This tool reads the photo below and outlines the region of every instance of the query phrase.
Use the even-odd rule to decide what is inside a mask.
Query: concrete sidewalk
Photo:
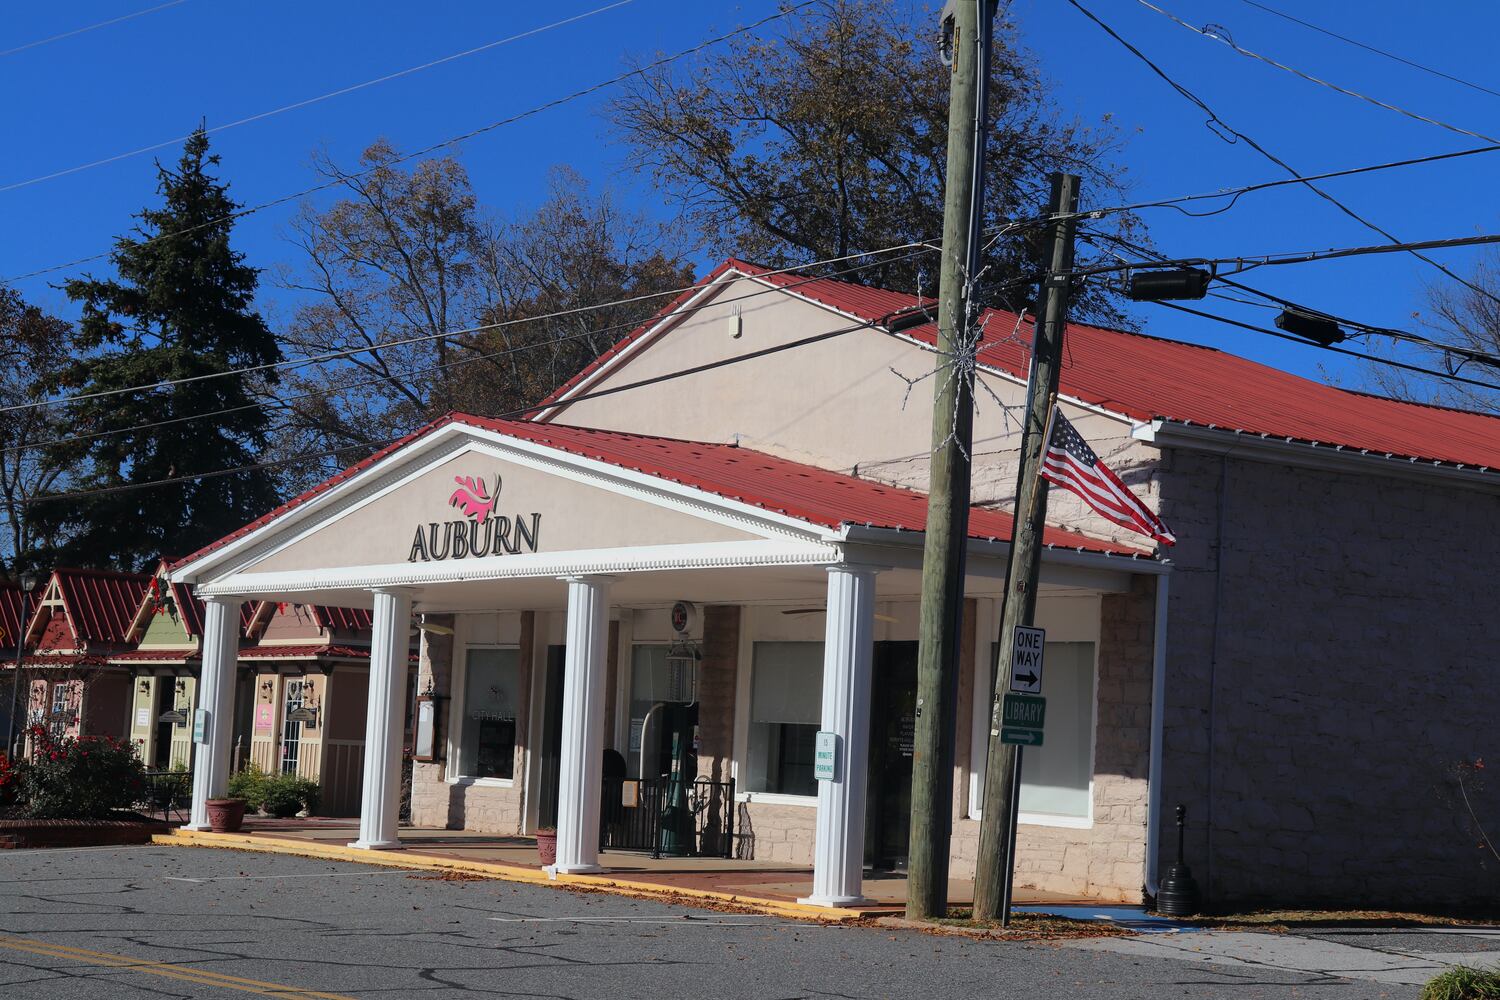
[[[616,891],[629,894],[693,898],[774,913],[826,920],[845,920],[898,913],[905,907],[905,875],[873,872],[862,888],[870,904],[857,908],[824,908],[796,902],[812,892],[812,869],[770,862],[703,857],[651,858],[648,854],[606,851],[599,855],[604,874],[550,876],[540,868],[534,839],[449,830],[402,828],[400,849],[374,852],[347,847],[357,836],[357,824],[349,820],[315,818],[283,820],[249,819],[240,834],[222,834],[176,831],[158,838],[157,843],[225,847],[297,854],[373,864],[462,871],[515,881],[569,885]],[[1091,902],[1028,890],[1017,890],[1016,903],[1037,905]],[[948,897],[951,905],[966,906],[972,902],[972,882],[951,880]]]
[[[1500,928],[1475,926],[1380,926],[1334,927],[1279,933],[1240,931],[1207,931],[1122,938],[1100,938],[1066,942],[1063,947],[1142,958],[1168,959],[1218,968],[1221,974],[1235,968],[1250,979],[1266,970],[1305,976],[1305,985],[1329,985],[1355,980],[1391,986],[1419,987],[1444,970],[1457,965],[1491,968],[1500,967]]]

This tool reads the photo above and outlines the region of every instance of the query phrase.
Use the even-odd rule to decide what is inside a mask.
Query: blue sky
[[[440,0],[421,6],[380,0],[293,3],[286,0],[188,0],[173,7],[0,58],[1,186],[182,135],[202,118],[214,126],[421,63],[601,6],[605,0],[529,5]],[[348,163],[377,135],[413,149],[471,129],[617,74],[626,56],[675,51],[774,11],[774,2],[715,3],[636,0],[626,6],[411,76],[222,132],[213,138],[235,198],[252,204],[314,184],[308,155],[318,145]],[[1198,36],[1129,0],[1088,0],[1088,5],[1241,129],[1307,173],[1482,144],[1311,85]],[[1144,200],[1281,177],[1279,170],[1242,145],[1228,145],[1203,126],[1203,116],[1062,0],[1016,0],[1011,10],[1054,87],[1058,114],[1094,122],[1107,114],[1122,132],[1133,197]],[[524,212],[539,200],[549,166],[565,163],[654,216],[671,214],[655,192],[620,167],[623,150],[609,140],[601,93],[472,140],[459,150],[483,202],[502,212]],[[1163,4],[1191,22],[1222,24],[1238,43],[1380,98],[1483,132],[1500,133],[1500,100],[1393,63],[1266,14],[1241,0],[1172,0]],[[153,194],[152,155],[142,155],[0,194],[0,275],[12,275],[105,250]],[[1146,214],[1157,246],[1171,254],[1223,256],[1379,242],[1375,236],[1305,190],[1287,188],[1246,197],[1228,213],[1200,220],[1158,209]],[[1443,15],[1384,0],[1360,4],[1272,1],[1301,17],[1500,91],[1486,47],[1500,28],[1500,8],[1475,2],[1445,5]],[[1458,236],[1496,229],[1488,182],[1500,163],[1495,155],[1326,183],[1349,204],[1406,239]],[[1405,254],[1256,271],[1255,282],[1270,291],[1374,323],[1411,327],[1437,272]],[[1363,385],[1364,370],[1336,356],[1141,306],[1142,323],[1149,332],[1211,344],[1310,376]],[[151,0],[103,0],[62,5],[13,5],[0,28],[0,50],[152,6]],[[281,237],[290,206],[249,217],[238,226],[238,245],[262,268],[294,258]],[[29,298],[66,315],[72,312],[51,276],[19,284]],[[1266,324],[1271,313],[1215,302],[1214,309]],[[1447,251],[1442,258],[1459,269],[1470,265],[1475,251]],[[277,292],[267,288],[262,306],[275,318]]]

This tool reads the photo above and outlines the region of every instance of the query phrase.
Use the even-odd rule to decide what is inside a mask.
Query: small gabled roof
[[[452,424],[477,428],[597,461],[831,529],[852,525],[917,532],[924,531],[928,500],[924,493],[882,484],[788,460],[735,445],[700,442],[629,433],[451,413],[403,440],[407,445]],[[291,512],[384,458],[392,449],[385,449],[174,565],[195,561]],[[1150,556],[1148,552],[1048,526],[1043,543],[1052,547],[1131,556]],[[1014,526],[1010,513],[974,506],[970,520],[970,536],[976,539],[1009,541]]]
[[[1213,348],[1082,323],[1067,325],[1060,394],[1138,422],[1159,420],[1430,462],[1500,471],[1500,416],[1397,400],[1328,385]],[[696,289],[673,302],[549,396],[546,402],[566,404],[565,398],[613,365],[628,364],[626,349],[657,329],[706,286],[742,275],[861,321],[872,322],[922,304],[914,295],[827,278],[781,273],[732,258],[707,275]],[[1024,381],[1029,369],[1032,320],[1003,310],[989,309],[983,315],[982,365]],[[935,322],[904,331],[902,335],[934,348],[938,339]]]
[[[68,568],[55,570],[48,582],[38,593],[45,596],[54,585],[77,640],[105,643],[124,643],[129,641],[131,626],[145,596],[152,578],[148,575],[110,571]],[[34,632],[39,616],[33,611],[32,624],[28,626],[28,632]]]

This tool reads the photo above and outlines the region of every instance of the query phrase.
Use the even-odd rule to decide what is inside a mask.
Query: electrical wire
[[[617,0],[604,6],[418,65],[218,125],[201,129],[204,134],[212,134],[270,118],[283,113],[303,108],[413,74],[581,21],[593,16],[630,4],[635,0]],[[196,132],[173,138],[30,178],[0,185],[0,193],[12,191],[155,151],[184,142]]]
[[[1298,170],[1247,134],[1230,126],[1204,100],[1173,78],[1141,50],[1077,0],[1067,0],[1070,4],[1144,64],[1157,76],[1208,116],[1207,127],[1225,141],[1242,141],[1261,156],[1285,171],[1311,191],[1363,226],[1394,244],[1401,241],[1393,233],[1361,214],[1311,181]],[[1476,285],[1438,261],[1419,252],[1411,251],[1413,256],[1478,294],[1485,295],[1500,304],[1500,297]]]
[[[1340,169],[1317,174],[1301,175],[1199,193],[1159,199],[1118,206],[1109,206],[1079,210],[1075,212],[1039,217],[1039,221],[1062,221],[1078,219],[1097,219],[1116,214],[1160,207],[1177,207],[1185,203],[1231,197],[1236,200],[1245,194],[1292,185],[1307,185],[1311,182],[1353,176],[1392,169],[1433,163],[1500,151],[1500,144],[1422,156]],[[1199,217],[1222,213],[1227,208],[1205,213],[1183,213]]]
[[[414,344],[469,335],[523,324],[567,317],[617,306],[633,304],[692,291],[700,286],[695,284],[556,311],[550,313],[416,336],[377,344],[326,352],[321,354],[132,386],[63,396],[0,407],[0,414],[110,397],[239,375],[254,374],[265,371],[292,369]],[[771,276],[878,254],[918,247],[934,248],[927,243],[914,242],[762,272]]]
[[[1379,244],[1329,248],[1320,250],[1279,252],[1219,257],[1186,257],[1165,259],[1160,261],[1126,262],[1116,265],[1077,268],[1065,273],[1073,277],[1082,277],[1164,265],[1176,267],[1219,267],[1233,265],[1238,269],[1228,273],[1233,274],[1264,267],[1291,265],[1354,257],[1406,252],[1417,250],[1448,249],[1500,243],[1500,234],[1480,234],[1475,236],[1413,241],[1394,244]]]
[[[341,185],[374,171],[436,152],[497,129],[529,118],[692,55],[723,42],[799,12],[822,0],[802,0],[750,24],[715,36],[688,48],[518,113],[384,161],[378,166],[350,172],[333,179],[268,201],[238,209],[219,217],[133,243],[137,247],[188,234],[198,230],[249,216]],[[0,283],[13,283],[112,257],[116,248],[96,254],[14,275],[0,277]]]
[[[127,21],[185,3],[188,0],[171,0],[158,5],[50,36],[0,51],[0,59],[31,49],[79,35],[101,28]]]
[[[1212,31],[1210,26],[1200,28],[1147,0],[1136,0],[1139,4],[1162,15],[1177,24],[1204,37],[1219,41],[1238,53],[1284,71],[1304,80],[1417,121],[1432,125],[1459,134],[1494,143],[1500,140],[1492,136],[1416,112],[1331,82],[1299,69],[1238,45],[1229,36]]]
[[[641,327],[638,320],[567,335],[425,367],[396,370],[390,374],[288,396],[278,396],[268,402],[273,408],[288,409],[290,404],[310,398],[333,396],[387,382],[394,378],[426,379],[440,372],[573,341]],[[67,444],[170,426],[257,409],[268,403],[257,401],[248,404],[189,414],[163,420],[146,422],[124,427],[78,434],[68,434],[42,441],[0,447],[0,455],[47,449]],[[736,300],[742,301],[764,295],[791,290],[805,285],[875,267],[907,260],[936,249],[923,244],[917,250],[902,256],[884,259],[837,270],[825,275],[812,276],[789,284],[777,285],[744,294]],[[696,306],[685,306],[670,315],[674,319],[688,317],[712,304],[704,303]],[[782,270],[765,274],[781,274]]]
[[[1285,332],[1252,324],[1196,309],[1170,301],[1158,301],[1153,304],[1239,328],[1267,335],[1299,344],[1401,369],[1410,372],[1500,392],[1500,384],[1482,381],[1455,373],[1448,373],[1396,360],[1332,345],[1324,346]]]
[[[1463,78],[1448,73],[1358,40],[1305,20],[1255,0],[1241,0],[1245,4],[1345,43],[1434,76],[1495,97],[1500,97],[1500,92]]]
[[[1420,334],[1396,328],[1364,322],[1277,295],[1221,275],[1215,275],[1216,281],[1262,298],[1265,302],[1255,302],[1237,297],[1213,293],[1216,297],[1246,305],[1297,310],[1322,317],[1355,330],[1361,335],[1383,336],[1463,359],[1461,363],[1476,362],[1500,369],[1500,356],[1455,345],[1445,344]],[[1094,239],[1102,239],[1117,243],[1135,252],[1154,257],[1159,261],[1169,260],[1165,256],[1144,246],[1112,233],[1092,230],[1080,237],[1092,243]]]
[[[412,436],[407,434],[358,445],[353,445],[188,475],[27,498],[24,503],[28,505],[118,493],[208,479],[328,458],[347,452],[389,445]],[[596,399],[658,384],[821,342],[856,331],[887,326],[899,318],[916,310],[895,310],[875,319],[804,337],[800,339],[641,380],[572,397],[570,403]],[[556,403],[543,403],[493,415],[488,419],[513,419],[554,407]]]

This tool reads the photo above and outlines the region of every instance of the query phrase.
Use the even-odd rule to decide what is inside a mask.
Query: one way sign
[[[1017,625],[1015,629],[1010,684],[1010,690],[1017,693],[1036,694],[1041,693],[1045,642],[1045,629]]]

